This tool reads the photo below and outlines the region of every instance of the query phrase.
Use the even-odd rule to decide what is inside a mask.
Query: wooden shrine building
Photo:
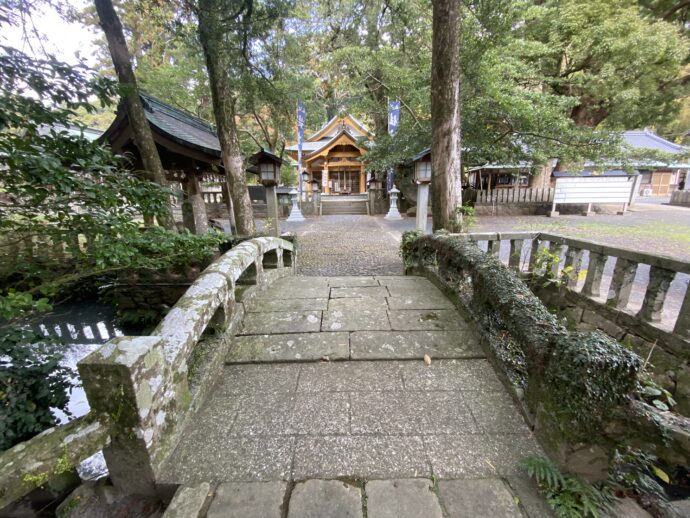
[[[223,201],[232,219],[231,203],[221,159],[221,149],[215,130],[211,124],[186,112],[173,107],[144,93],[139,93],[168,181],[181,185],[183,194],[182,214],[184,226],[194,233],[205,233],[208,229],[208,220],[201,188],[202,180],[221,184]],[[107,142],[117,154],[129,153],[133,158],[132,166],[136,170],[142,170],[143,166],[137,149],[133,141],[133,134],[122,102],[118,107],[115,120],[100,138],[100,142]]]
[[[366,184],[365,163],[361,159],[366,153],[366,149],[362,146],[361,139],[373,139],[373,134],[359,121],[351,115],[341,117],[335,117],[330,120],[319,130],[303,142],[303,150],[302,163],[303,171],[309,174],[309,181],[318,181],[322,192],[327,195],[350,194],[366,193]],[[286,150],[291,158],[296,161],[298,157],[298,145],[289,146]]]

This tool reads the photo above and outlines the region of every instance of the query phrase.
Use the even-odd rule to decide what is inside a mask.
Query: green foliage
[[[678,100],[687,94],[687,87],[678,76],[688,55],[688,40],[677,25],[645,15],[635,0],[552,0],[532,5],[526,13],[525,37],[542,45],[544,50],[532,60],[544,76],[543,86],[556,95],[577,99],[570,115],[575,122],[594,127],[602,124],[610,128],[629,129],[642,127],[666,121],[678,112]]]
[[[203,236],[170,232],[158,227],[142,228],[142,215],[156,216],[167,209],[170,193],[128,171],[128,158],[113,156],[110,150],[71,131],[77,116],[111,106],[111,99],[117,92],[114,82],[94,75],[84,64],[68,65],[50,57],[38,58],[6,46],[0,46],[0,249],[0,318],[4,320],[0,345],[0,450],[27,439],[56,423],[50,408],[65,409],[71,384],[68,370],[60,366],[59,346],[34,333],[24,325],[29,315],[49,309],[52,302],[68,295],[68,288],[87,279],[97,283],[123,269],[163,269],[207,258],[217,252],[224,236],[216,232]],[[0,12],[0,28],[15,19]]]
[[[67,413],[68,392],[72,385],[69,369],[60,365],[59,343],[45,338],[24,325],[4,326],[0,338],[0,451],[19,443],[56,424],[56,420],[51,408],[57,408]]]
[[[469,232],[476,222],[476,213],[474,207],[465,205],[456,208],[457,219],[456,220],[456,227],[458,232],[464,233]]]
[[[533,282],[541,282],[544,287],[549,286],[562,287],[567,285],[569,281],[575,277],[573,266],[569,266],[562,268],[558,274],[554,273],[557,269],[561,259],[560,255],[552,252],[546,248],[540,248],[536,253],[534,264],[533,276]]]
[[[670,392],[660,386],[650,379],[643,380],[638,387],[637,394],[639,398],[648,403],[663,411],[668,411],[677,404]]]
[[[571,333],[557,344],[550,358],[543,391],[544,406],[551,415],[555,425],[565,437],[575,440],[585,440],[600,430],[611,416],[616,407],[626,402],[632,395],[638,383],[637,377],[642,361],[638,356],[599,331],[584,333]]]
[[[548,503],[558,518],[598,518],[611,509],[612,497],[609,490],[605,487],[599,487],[591,484],[582,478],[572,474],[563,474],[550,459],[540,456],[530,456],[520,461],[520,466],[527,472],[528,476],[536,481],[540,490],[545,496]]]
[[[651,496],[659,499],[666,500],[667,496],[659,480],[669,483],[671,479],[667,474],[658,464],[658,458],[641,450],[628,447],[623,450],[615,450],[609,479],[614,488],[624,491],[631,491],[640,496]]]

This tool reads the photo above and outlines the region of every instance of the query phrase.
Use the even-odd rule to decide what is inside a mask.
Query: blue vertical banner
[[[391,137],[394,137],[397,132],[399,124],[401,103],[398,99],[393,101],[389,101],[388,108],[388,132]],[[387,179],[387,190],[390,191],[394,185],[395,175],[394,169],[391,167],[388,172]]]
[[[306,110],[302,102],[298,101],[297,107],[298,145],[298,177],[299,181],[300,203],[302,200],[303,187],[302,174],[302,151],[304,136],[304,130],[306,118]]]

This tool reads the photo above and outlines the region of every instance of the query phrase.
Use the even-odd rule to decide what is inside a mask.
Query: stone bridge
[[[464,304],[453,279],[472,271],[472,290],[502,318],[513,318],[515,309],[498,290],[494,297],[479,264],[486,261],[509,276],[514,274],[484,252],[454,248],[465,255],[462,264],[447,260],[448,240],[429,238],[405,253],[407,271],[422,276],[296,277],[296,248],[289,239],[255,238],[237,245],[205,270],[149,336],[114,338],[78,365],[91,408],[90,414],[3,453],[0,482],[8,488],[0,497],[0,507],[71,464],[103,449],[113,484],[124,491],[172,501],[165,516],[369,517],[406,516],[550,516],[550,512],[517,465],[524,456],[544,454],[532,431],[535,421],[521,390],[499,367],[473,308]],[[537,301],[542,310],[515,320],[515,335],[527,347],[549,347],[548,340],[569,336]],[[513,283],[520,304],[531,295]]]

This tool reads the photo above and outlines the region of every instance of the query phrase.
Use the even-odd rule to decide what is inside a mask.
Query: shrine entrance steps
[[[396,276],[346,277],[283,277],[248,305],[241,332],[232,341],[226,363],[209,398],[190,421],[179,444],[167,460],[161,483],[184,485],[190,495],[208,490],[213,497],[207,516],[268,516],[273,517],[346,516],[375,518],[389,516],[548,516],[546,507],[517,465],[519,460],[532,454],[543,454],[524,419],[484,355],[473,332],[448,299],[429,281],[420,277]]]

